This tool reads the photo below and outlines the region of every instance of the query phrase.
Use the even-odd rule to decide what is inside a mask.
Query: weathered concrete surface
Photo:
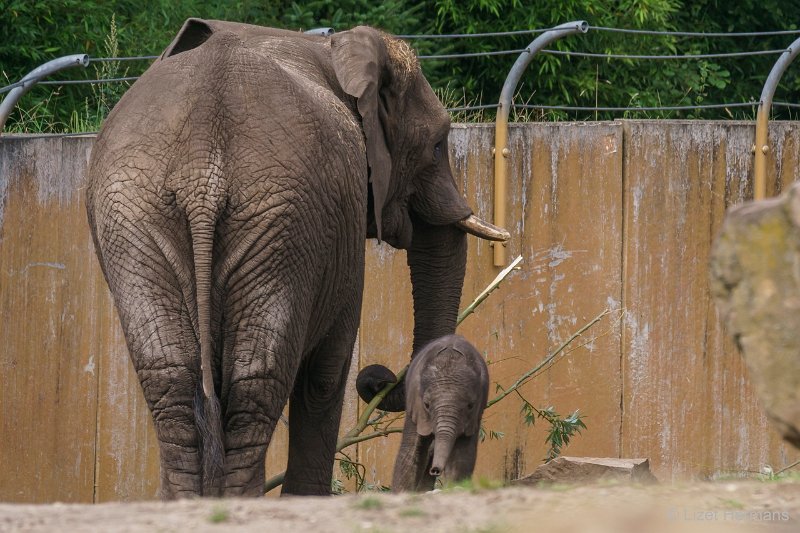
[[[611,479],[616,480],[649,483],[657,482],[656,478],[650,471],[649,460],[644,458],[632,459],[577,457],[559,457],[536,468],[532,473],[513,482],[517,484],[560,483],[573,483],[582,484]]]
[[[800,184],[796,184],[778,198],[743,205],[729,212],[714,249],[711,266],[711,289],[728,330],[733,336],[746,361],[757,391],[770,419],[777,427],[785,440],[800,448]]]

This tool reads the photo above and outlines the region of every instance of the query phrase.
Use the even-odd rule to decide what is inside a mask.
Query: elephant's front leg
[[[426,491],[434,489],[436,477],[430,475],[429,471],[431,460],[431,451],[433,440],[433,436],[419,436],[417,427],[408,415],[406,417],[401,444],[395,463],[392,481],[392,490],[396,492],[407,491]]]
[[[448,460],[445,474],[448,481],[461,481],[470,479],[473,473],[477,457],[477,450],[479,438],[477,434],[470,436],[461,436],[457,438],[449,457]]]
[[[331,484],[345,387],[356,334],[357,323],[355,317],[349,317],[347,326],[334,326],[332,331],[301,365],[290,400],[289,425],[289,449],[287,470],[282,489],[282,494],[306,495],[330,495]]]

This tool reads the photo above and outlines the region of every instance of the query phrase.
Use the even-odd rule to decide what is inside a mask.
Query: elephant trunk
[[[433,445],[433,455],[429,472],[431,476],[437,477],[443,474],[456,441],[455,421],[454,417],[440,416],[435,433],[435,437]]]
[[[410,269],[414,307],[414,321],[413,358],[418,350],[434,339],[455,333],[457,319],[466,267],[467,242],[465,232],[455,225],[434,226],[423,221],[418,217],[412,216],[414,227],[412,244],[407,253],[407,259]],[[360,371],[357,380],[358,395],[368,403],[385,385],[396,381],[394,373],[381,365],[370,365]],[[405,388],[402,384],[395,387],[377,407],[382,410],[396,412],[406,410]]]
[[[457,319],[466,267],[467,242],[465,233],[455,225],[433,226],[419,220],[414,220],[414,231],[412,245],[408,252],[407,259],[410,269],[414,307],[414,329],[413,350],[414,354],[427,343],[437,338],[455,333]]]
[[[382,390],[389,384],[397,382],[397,377],[391,370],[380,364],[374,364],[363,368],[359,373],[356,379],[356,388],[359,395],[365,402],[369,403]],[[395,386],[381,401],[376,408],[386,411],[393,412],[400,412],[405,410],[405,401],[404,384],[402,383]]]

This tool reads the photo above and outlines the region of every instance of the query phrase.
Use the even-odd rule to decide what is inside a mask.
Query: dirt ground
[[[577,487],[556,485],[547,488],[517,487],[477,490],[455,489],[423,494],[366,493],[325,498],[266,498],[258,500],[189,500],[165,503],[159,502],[113,503],[90,505],[64,504],[36,505],[0,504],[0,531],[67,532],[252,532],[260,531],[299,532],[519,532],[544,531],[594,533],[615,532],[712,532],[723,531],[800,532],[800,479],[773,482],[751,481],[703,482],[644,486],[612,484]]]

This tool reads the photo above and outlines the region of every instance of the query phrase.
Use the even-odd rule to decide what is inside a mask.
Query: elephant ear
[[[480,431],[482,415],[488,401],[489,385],[489,378],[487,366],[482,356],[476,349],[473,348],[464,355],[473,360],[473,364],[478,375],[477,384],[478,397],[476,399],[475,414],[466,425],[465,430],[465,435],[470,436],[474,435]]]
[[[213,30],[206,21],[196,18],[187,19],[175,38],[163,53],[161,57],[162,60],[168,57],[196,48],[205,42],[213,34]]]
[[[334,34],[331,39],[332,62],[337,79],[345,92],[356,99],[366,143],[367,156],[370,172],[369,180],[372,187],[374,214],[378,240],[381,241],[382,223],[382,211],[388,195],[392,164],[388,147],[383,117],[387,117],[387,110],[381,94],[381,87],[389,57],[383,35],[375,29],[363,26],[359,26],[351,30]]]
[[[409,369],[405,380],[406,390],[406,408],[407,412],[405,415],[410,417],[412,421],[416,426],[417,433],[421,436],[430,436],[433,432],[433,422],[424,406],[423,395],[421,388],[420,372],[415,369],[412,361],[412,365]]]

